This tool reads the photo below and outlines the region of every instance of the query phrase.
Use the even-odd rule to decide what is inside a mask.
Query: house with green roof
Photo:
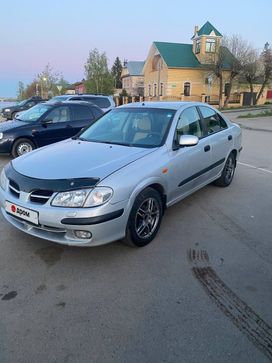
[[[143,69],[145,62],[143,61],[126,61],[125,60],[123,69],[121,75],[122,85],[122,89],[126,90],[129,95],[134,96],[143,96],[144,94],[144,82]]]
[[[154,41],[149,52],[143,69],[145,92],[145,96],[152,99],[172,100],[170,99],[199,101],[203,100],[203,95],[213,98],[218,98],[219,88],[219,83],[209,65],[215,63],[218,50],[221,45],[222,35],[208,20],[200,29],[196,25],[190,44],[164,42]],[[223,72],[224,84],[227,87],[230,71],[227,63]],[[231,57],[233,55],[226,49]]]

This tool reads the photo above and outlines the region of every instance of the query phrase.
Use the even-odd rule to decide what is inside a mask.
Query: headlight
[[[99,206],[109,201],[113,195],[113,191],[111,188],[107,187],[98,187],[93,189],[87,198],[86,203],[85,201],[84,207],[88,207]]]
[[[3,137],[3,133],[0,133],[0,141]]]
[[[92,189],[83,189],[58,193],[53,200],[51,204],[52,206],[67,207],[92,207],[101,205],[109,201],[113,194],[113,189],[106,187],[99,187]]]
[[[8,108],[3,110],[5,111],[3,112],[10,112],[10,109]]]
[[[69,207],[81,207],[83,206],[86,199],[91,190],[89,189],[80,189],[82,190],[77,190],[64,192],[58,193],[55,197],[52,202],[52,206]]]
[[[5,173],[4,169],[2,169],[0,176],[0,184],[1,188],[5,191],[7,187],[8,181],[8,180]]]

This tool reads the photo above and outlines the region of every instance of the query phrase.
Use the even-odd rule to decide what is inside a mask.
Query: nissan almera
[[[215,109],[203,103],[175,102],[146,102],[130,104],[112,110],[76,137],[33,151],[10,162],[1,172],[0,191],[1,210],[6,220],[14,226],[31,235],[63,244],[79,246],[95,246],[121,239],[134,246],[145,246],[154,239],[159,230],[164,210],[207,184],[213,183],[226,188],[232,182],[238,157],[241,150],[241,129]]]

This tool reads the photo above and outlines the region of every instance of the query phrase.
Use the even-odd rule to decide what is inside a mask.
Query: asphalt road
[[[271,132],[243,129],[243,150],[232,185],[225,189],[208,186],[167,211],[159,235],[153,243],[142,249],[129,248],[118,242],[103,247],[86,249],[61,246],[28,236],[10,226],[0,217],[0,362],[187,362],[228,363],[239,362],[268,362],[272,360],[272,315],[271,311],[272,291],[272,225],[271,221],[272,199],[272,156]],[[4,165],[9,159],[0,156],[0,165]],[[251,126],[258,127],[258,120]]]

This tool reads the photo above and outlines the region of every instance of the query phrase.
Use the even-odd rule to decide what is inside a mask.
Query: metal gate
[[[243,106],[250,106],[251,104],[251,100],[253,100],[252,104],[255,105],[256,105],[256,100],[257,94],[256,92],[250,93],[252,92],[243,92]]]

